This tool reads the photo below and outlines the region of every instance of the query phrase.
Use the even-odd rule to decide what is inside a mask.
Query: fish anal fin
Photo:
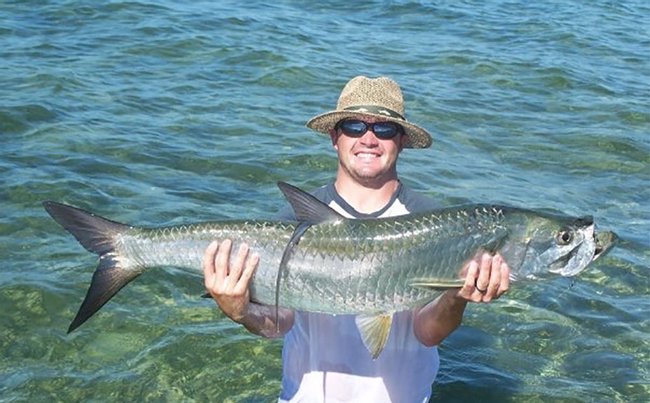
[[[364,344],[370,353],[373,359],[377,358],[383,350],[385,346],[389,336],[392,323],[393,313],[383,313],[376,315],[358,315],[355,319],[356,324]]]

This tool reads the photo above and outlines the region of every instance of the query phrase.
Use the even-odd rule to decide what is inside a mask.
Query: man
[[[268,337],[285,336],[283,351],[283,381],[280,401],[297,401],[314,402],[337,401],[402,402],[427,401],[431,393],[431,385],[438,371],[439,359],[436,346],[460,325],[467,301],[488,302],[507,292],[509,284],[509,268],[500,255],[480,254],[467,264],[465,282],[462,288],[447,291],[423,307],[410,311],[396,313],[386,346],[378,358],[373,360],[361,340],[352,315],[331,315],[282,309],[279,322],[279,332],[275,322],[275,308],[249,302],[248,286],[259,261],[259,256],[250,253],[245,244],[231,258],[231,242],[227,240],[220,244],[213,242],[206,250],[204,258],[205,286],[225,314],[254,333]],[[432,142],[429,132],[405,120],[402,91],[396,82],[386,77],[371,79],[360,76],[349,81],[341,92],[336,110],[314,117],[306,125],[317,132],[328,134],[338,155],[338,169],[334,183],[318,189],[313,194],[343,215],[351,218],[392,216],[426,210],[436,207],[432,201],[406,188],[398,179],[397,162],[400,152],[405,148],[427,148]]]

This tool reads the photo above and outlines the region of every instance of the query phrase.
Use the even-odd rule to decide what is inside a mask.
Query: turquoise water
[[[645,1],[465,1],[461,2],[371,1],[360,4],[344,1],[219,2],[65,1],[0,2],[0,201],[3,213],[0,217],[0,401],[274,401],[280,388],[281,343],[252,336],[219,313],[210,301],[201,300],[202,280],[175,271],[147,273],[126,288],[94,318],[70,336],[65,332],[83,297],[96,261],[47,216],[39,203],[47,199],[70,203],[124,222],[147,226],[229,218],[268,217],[285,204],[274,182],[284,180],[309,190],[332,179],[337,159],[327,140],[303,127],[307,118],[332,108],[345,81],[358,74],[392,76],[404,87],[408,117],[434,133],[433,148],[403,152],[400,169],[404,182],[446,204],[488,202],[593,215],[601,227],[615,230],[623,239],[615,250],[574,281],[560,279],[512,290],[497,303],[469,307],[462,327],[441,345],[442,364],[431,401],[541,402],[646,402],[650,396],[650,38],[650,8]]]

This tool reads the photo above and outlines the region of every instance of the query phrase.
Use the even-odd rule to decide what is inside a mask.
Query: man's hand
[[[498,298],[508,290],[510,270],[500,254],[493,255],[486,252],[476,256],[463,270],[466,272],[464,285],[460,288],[450,289],[433,301],[415,312],[414,329],[416,336],[424,345],[431,346],[439,344],[460,325],[468,301],[479,302],[488,302]]]
[[[220,244],[216,241],[212,242],[205,251],[203,262],[205,288],[215,300],[221,309],[228,317],[237,322],[242,322],[248,313],[250,300],[249,287],[250,282],[259,262],[259,255],[255,254],[249,255],[249,248],[247,244],[242,244],[231,264],[230,259],[232,244],[231,240],[225,240]]]
[[[500,254],[492,255],[486,252],[478,256],[468,264],[465,282],[462,288],[455,293],[457,297],[463,298],[468,301],[479,302],[488,302],[501,296],[508,290],[510,279],[510,268]]]
[[[250,252],[248,245],[242,244],[231,263],[231,255],[232,243],[229,239],[219,243],[215,241],[208,246],[204,254],[203,263],[205,288],[215,300],[220,309],[230,318],[234,321],[243,324],[250,332],[266,337],[279,337],[283,335],[293,326],[294,318],[293,310],[282,308],[276,311],[275,306],[262,305],[250,301],[250,283],[259,263],[260,256]]]

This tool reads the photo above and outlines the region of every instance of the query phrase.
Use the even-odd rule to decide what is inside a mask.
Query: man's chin
[[[354,178],[360,183],[370,188],[377,188],[382,186],[386,181],[386,177],[385,173],[373,172],[365,172],[355,172]]]

